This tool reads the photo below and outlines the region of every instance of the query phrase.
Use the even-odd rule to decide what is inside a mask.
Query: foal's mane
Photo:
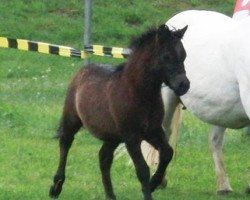
[[[129,48],[134,49],[141,48],[145,45],[149,43],[148,42],[152,40],[153,37],[157,35],[157,30],[159,30],[155,27],[153,28],[151,28],[147,31],[139,36],[132,39],[130,43]]]
[[[153,43],[151,42],[157,42],[161,43],[167,41],[170,43],[173,42],[180,40],[185,32],[186,28],[187,30],[187,26],[182,30],[174,29],[170,30],[169,27],[164,24],[163,24],[158,27],[153,27],[144,33],[143,33],[139,36],[132,39],[129,46],[132,50],[139,49],[151,44]]]
[[[124,68],[126,64],[126,62],[122,62],[124,63],[119,63],[121,64],[117,65],[114,71],[114,73],[120,72],[123,71]]]

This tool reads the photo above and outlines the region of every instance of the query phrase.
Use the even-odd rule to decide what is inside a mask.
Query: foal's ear
[[[166,36],[170,36],[171,35],[171,31],[169,29],[167,25],[163,24],[159,26],[157,32],[158,36],[161,38],[165,38]]]
[[[158,28],[158,33],[165,32],[167,30],[169,30],[168,26],[165,24],[161,24]]]
[[[174,34],[177,38],[182,39],[188,27],[188,26],[187,24],[184,28],[174,31]]]

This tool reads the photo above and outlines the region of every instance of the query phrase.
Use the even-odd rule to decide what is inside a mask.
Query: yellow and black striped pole
[[[117,58],[127,58],[130,54],[131,53],[130,49],[115,47],[107,47],[100,45],[92,45],[86,46],[84,51],[75,49],[75,48],[53,44],[46,43],[42,42],[33,41],[22,39],[15,39],[4,37],[0,37],[0,47],[5,48],[13,48],[26,51],[31,51],[48,54],[52,54],[67,57],[74,57],[84,59],[86,58],[86,53],[90,53],[94,55],[103,56],[107,56]]]
[[[91,45],[89,46],[85,46],[85,51],[94,55],[101,56],[107,56],[117,58],[126,58],[130,55],[131,51],[130,49],[115,47],[107,47],[100,45]]]
[[[0,47],[7,48],[13,48],[26,51],[33,51],[41,53],[58,55],[68,57],[76,57],[84,59],[86,56],[85,52],[84,51],[80,51],[70,47],[52,44],[41,42],[32,41],[28,40],[20,39],[15,39],[3,37],[0,37]]]

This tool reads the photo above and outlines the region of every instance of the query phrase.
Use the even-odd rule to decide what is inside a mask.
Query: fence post
[[[91,23],[92,7],[92,0],[84,0],[85,2],[84,8],[85,12],[84,17],[84,46],[87,46],[91,44]],[[90,63],[89,59],[85,59],[85,65]]]

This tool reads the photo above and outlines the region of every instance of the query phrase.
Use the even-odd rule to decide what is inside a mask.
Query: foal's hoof
[[[60,194],[62,190],[63,180],[58,180],[56,184],[55,182],[55,184],[51,186],[49,193],[49,196],[52,198],[58,198],[58,197]]]
[[[105,200],[116,200],[116,196],[113,194],[106,194],[106,196]]]
[[[250,195],[250,186],[248,186],[246,190],[246,193]]]
[[[116,200],[116,197],[114,196],[110,197],[107,197],[104,199],[109,200]]]
[[[217,190],[217,195],[224,196],[228,195],[232,193],[232,190],[219,190],[218,192]]]
[[[163,179],[161,183],[158,187],[157,189],[162,189],[166,188],[168,183],[166,179]]]
[[[156,188],[157,189],[160,189],[166,187],[167,183],[168,182],[164,179],[165,180],[160,180],[162,179],[156,176],[153,176],[151,179],[150,184],[151,192],[154,192]]]

